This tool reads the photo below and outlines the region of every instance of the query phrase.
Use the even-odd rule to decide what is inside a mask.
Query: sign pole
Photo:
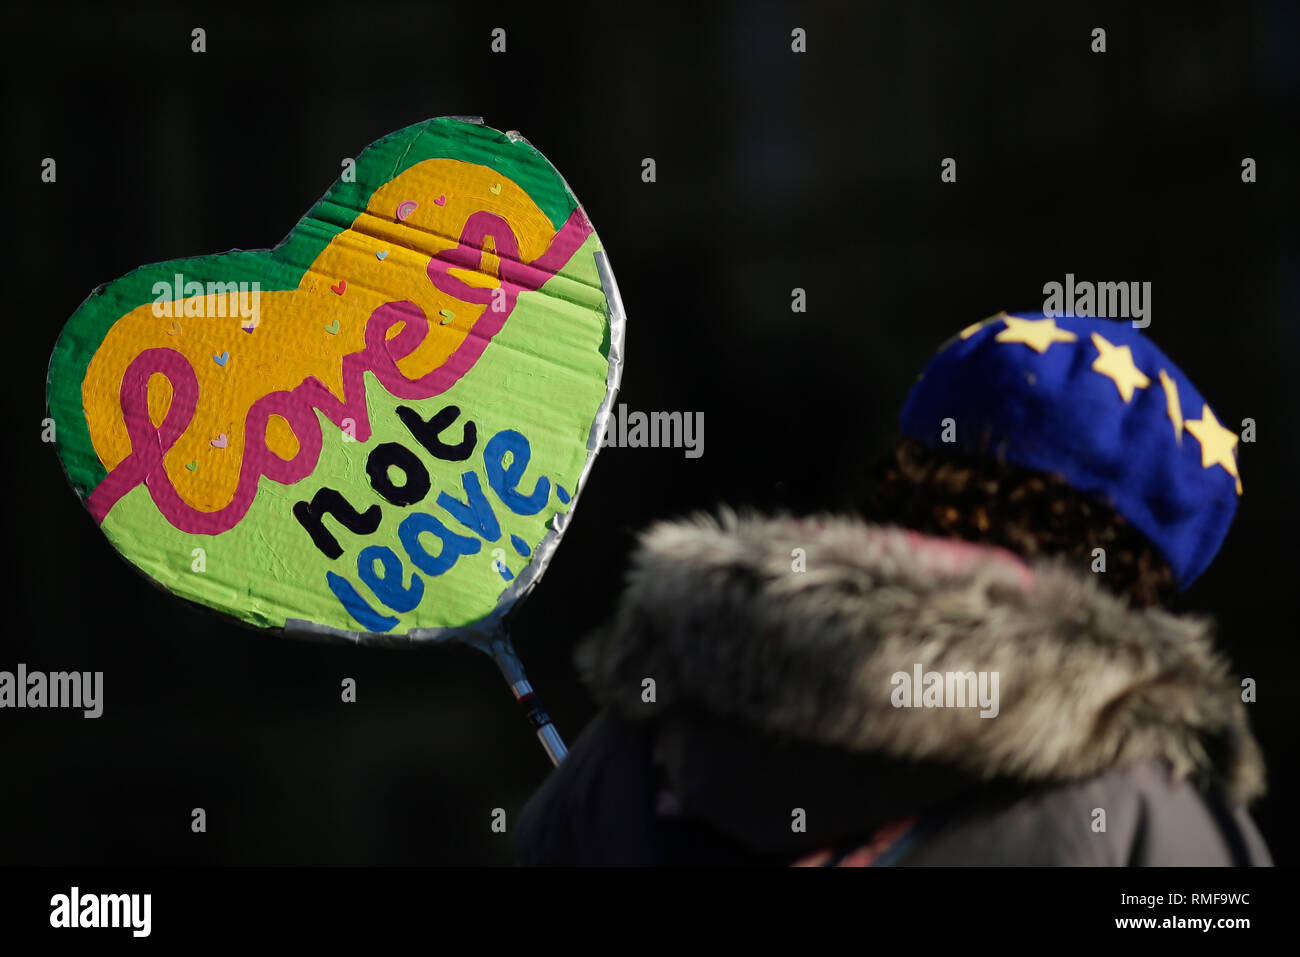
[[[564,742],[527,678],[522,665],[507,636],[502,632],[491,640],[488,649],[529,722],[536,731],[537,736],[553,765],[558,766],[568,753]]]

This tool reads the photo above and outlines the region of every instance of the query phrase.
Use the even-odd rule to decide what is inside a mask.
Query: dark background
[[[489,831],[492,807],[515,815],[549,766],[489,659],[465,647],[396,651],[298,642],[240,628],[163,594],[116,556],[66,485],[53,448],[40,442],[47,358],[63,322],[93,288],[144,263],[277,243],[338,176],[341,162],[384,134],[431,116],[469,113],[525,134],[566,176],[607,246],[629,315],[623,394],[630,409],[704,411],[705,456],[688,461],[680,450],[608,449],[598,460],[562,548],[513,627],[517,646],[563,733],[572,741],[594,710],[571,670],[572,644],[611,611],[635,531],[651,521],[726,502],[803,511],[844,505],[867,462],[892,441],[900,400],[929,355],[951,333],[999,310],[1040,308],[1043,283],[1064,278],[1153,282],[1152,336],[1199,386],[1228,425],[1255,417],[1259,442],[1240,449],[1245,492],[1233,534],[1183,607],[1215,615],[1237,671],[1260,680],[1253,720],[1270,761],[1273,793],[1255,812],[1279,862],[1300,860],[1294,768],[1297,391],[1292,379],[1300,343],[1295,174],[1299,83],[1296,5],[1284,1],[1170,6],[1170,14],[1087,3],[1059,10],[1031,0],[997,5],[830,4],[816,12],[776,3],[695,4],[688,16],[649,4],[536,5],[513,12],[472,3],[260,5],[242,13],[220,5],[118,12],[111,4],[39,4],[3,14],[4,189],[7,214],[4,530],[9,555],[0,668],[104,670],[105,716],[90,722],[69,711],[0,712],[0,863],[509,863],[511,838]],[[359,703],[339,702],[340,678],[357,678]],[[190,833],[190,808],[207,810],[208,834]],[[958,183],[941,184],[939,162],[957,158]],[[1108,30],[1108,53],[1089,52],[1094,26]],[[494,26],[507,29],[508,53],[489,52]],[[808,53],[789,51],[794,26],[808,30]],[[39,181],[44,156],[58,160],[57,184]],[[207,53],[190,53],[192,27],[207,29]],[[658,183],[641,183],[642,157],[658,161]],[[1240,182],[1244,156],[1258,160],[1258,183]],[[790,312],[794,286],[808,290],[808,313]]]

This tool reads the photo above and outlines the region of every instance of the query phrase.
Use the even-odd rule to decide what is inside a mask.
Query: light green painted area
[[[514,309],[473,367],[444,394],[419,402],[393,398],[368,371],[365,375],[367,404],[373,435],[365,442],[347,441],[339,428],[317,412],[325,441],[313,475],[288,487],[263,478],[250,510],[235,528],[216,536],[181,533],[161,516],[143,484],[130,491],[111,509],[101,528],[120,553],[175,594],[262,627],[282,627],[287,619],[304,619],[350,631],[364,631],[325,584],[327,570],[347,578],[377,612],[400,619],[389,634],[400,635],[411,629],[467,626],[491,613],[508,584],[493,565],[499,559],[517,577],[530,560],[556,513],[568,510],[554,486],[574,494],[586,460],[589,432],[606,392],[608,307],[593,256],[601,245],[593,232],[562,270],[537,291],[521,293]],[[502,530],[500,538],[463,557],[446,573],[432,577],[416,571],[398,537],[398,525],[411,512],[427,511],[455,533],[478,538],[435,502],[441,490],[465,502],[462,473],[475,471]],[[538,515],[513,514],[490,488],[482,455],[489,438],[503,430],[516,430],[528,440],[532,456],[518,489],[530,494],[541,475],[551,479],[551,499]],[[368,535],[353,535],[330,517],[324,520],[345,551],[339,559],[327,559],[291,512],[295,502],[309,500],[322,487],[338,489],[359,512],[377,503],[384,513],[378,530]],[[366,471],[367,455],[383,442],[398,442],[416,454],[430,474],[432,488],[421,502],[405,507],[392,506],[372,489]],[[424,580],[425,596],[415,609],[402,615],[382,606],[357,574],[357,555],[368,545],[387,546],[403,559],[407,585],[413,572]],[[443,435],[446,442],[459,443],[466,420],[477,423],[477,444],[469,460],[452,463],[426,453],[396,415],[398,405],[414,407],[426,421],[449,404],[459,407],[461,415]],[[510,543],[513,534],[527,542],[530,557],[521,557]],[[197,571],[196,549],[202,549],[202,571]]]

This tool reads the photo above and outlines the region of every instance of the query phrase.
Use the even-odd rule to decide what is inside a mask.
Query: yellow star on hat
[[[1091,367],[1095,371],[1112,379],[1126,403],[1130,401],[1136,388],[1147,388],[1150,384],[1150,379],[1138,369],[1134,363],[1130,346],[1116,346],[1094,331],[1091,336],[1092,342],[1100,354]]]
[[[1201,444],[1203,468],[1209,468],[1217,464],[1221,466],[1236,479],[1236,488],[1239,496],[1243,490],[1234,452],[1238,442],[1237,435],[1220,424],[1207,403],[1203,405],[1201,420],[1186,420],[1185,425],[1186,431],[1193,435]]]
[[[1025,344],[1039,353],[1045,353],[1052,343],[1077,341],[1077,337],[1074,333],[1056,326],[1054,318],[1050,317],[1034,320],[1029,320],[1005,315],[1004,320],[1007,327],[994,338],[998,342]]]
[[[1179,397],[1176,384],[1165,369],[1160,369],[1159,378],[1165,393],[1167,402],[1167,413],[1175,432],[1176,440],[1181,444],[1182,435],[1184,424]]]

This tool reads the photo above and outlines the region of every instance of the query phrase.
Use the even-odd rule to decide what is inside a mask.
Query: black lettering
[[[460,413],[459,407],[452,405],[444,408],[426,422],[411,407],[399,406],[396,411],[399,418],[421,445],[432,455],[443,460],[456,462],[466,460],[471,456],[477,441],[476,423],[469,419],[464,425],[463,441],[453,446],[441,441],[440,434],[455,422]]]
[[[330,515],[353,534],[370,534],[378,528],[382,517],[382,510],[376,503],[364,512],[358,512],[337,490],[322,487],[309,502],[300,501],[293,506],[293,514],[311,537],[315,545],[330,559],[337,559],[342,553],[342,548],[332,533],[324,526],[323,519],[325,515]]]
[[[378,445],[368,456],[367,471],[371,484],[378,493],[393,505],[404,506],[414,504],[423,499],[430,489],[430,478],[426,469],[415,454],[398,443],[391,442]],[[394,485],[389,475],[389,467],[398,467],[405,474],[405,483],[400,486]]]

